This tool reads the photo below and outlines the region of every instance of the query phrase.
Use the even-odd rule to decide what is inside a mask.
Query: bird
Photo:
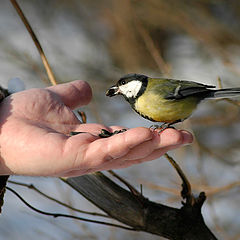
[[[240,96],[240,88],[234,88],[216,89],[216,86],[203,84],[198,82],[164,78],[153,78],[140,74],[132,73],[124,76],[119,79],[116,84],[109,88],[106,93],[106,96],[112,97],[118,95],[122,95],[131,106],[133,110],[144,118],[154,122],[163,122],[160,126],[155,124],[151,126],[155,129],[158,128],[163,130],[170,127],[174,124],[183,121],[188,118],[197,107],[200,102],[205,99],[211,99],[226,98]]]

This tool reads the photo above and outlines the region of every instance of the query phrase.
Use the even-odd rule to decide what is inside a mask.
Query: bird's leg
[[[158,130],[158,134],[159,133],[163,131],[168,128],[172,128],[175,129],[174,126],[171,125],[178,123],[182,121],[183,120],[179,119],[178,120],[168,123],[164,123],[159,126],[160,125],[152,125],[151,124],[150,129],[154,131],[154,130]]]
[[[155,130],[161,128],[161,126],[164,124],[160,125],[155,124],[153,125],[152,125],[148,128],[154,131]]]

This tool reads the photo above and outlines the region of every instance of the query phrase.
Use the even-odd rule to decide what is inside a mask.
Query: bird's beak
[[[116,95],[120,94],[119,87],[115,85],[113,86],[107,90],[106,95],[107,96],[111,97]]]

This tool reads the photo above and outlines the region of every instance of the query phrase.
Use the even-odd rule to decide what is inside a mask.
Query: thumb
[[[81,80],[77,80],[75,81],[50,87],[46,88],[52,92],[53,92],[59,96],[66,106],[67,106],[72,109],[85,105],[87,105],[90,101],[92,97],[92,91],[90,85],[86,82]]]

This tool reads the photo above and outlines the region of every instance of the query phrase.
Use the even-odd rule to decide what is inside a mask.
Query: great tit
[[[132,108],[143,117],[154,122],[163,122],[165,124],[165,128],[182,121],[188,118],[196,108],[199,103],[204,99],[224,98],[240,96],[240,88],[214,89],[217,87],[210,85],[205,85],[197,82],[160,78],[152,78],[139,74],[129,74],[124,76],[114,85],[107,90],[106,95],[110,97],[117,95],[123,95],[125,99],[129,102]]]

